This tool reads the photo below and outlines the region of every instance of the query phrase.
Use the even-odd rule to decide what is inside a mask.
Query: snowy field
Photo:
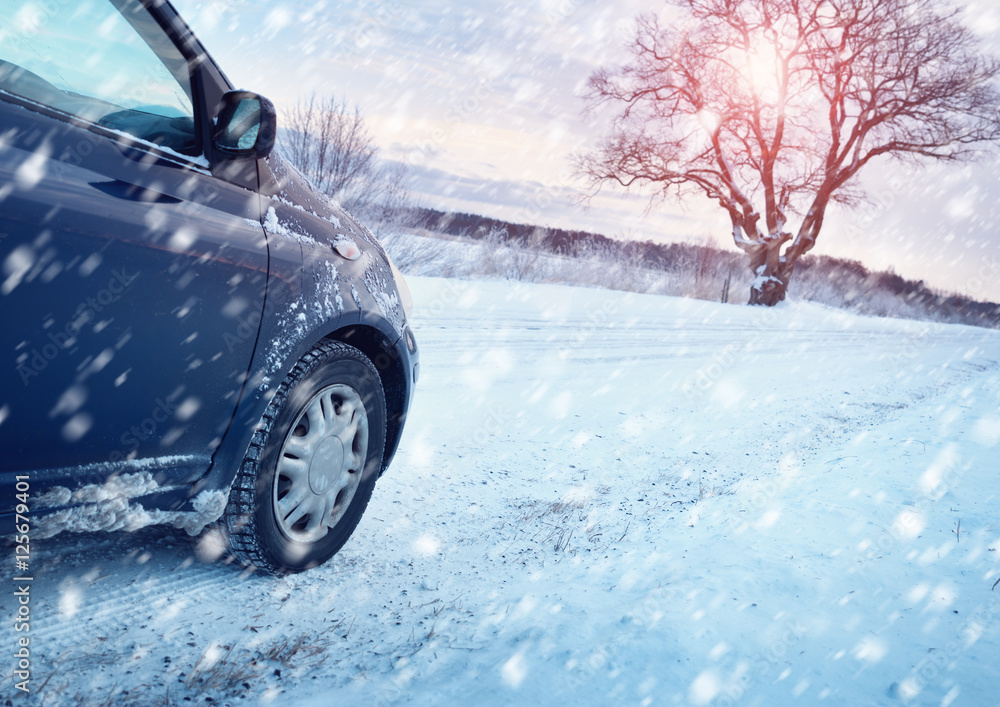
[[[402,446],[352,540],[329,565],[281,579],[248,574],[217,560],[210,537],[193,549],[181,531],[154,528],[130,535],[59,535],[36,548],[32,605],[33,687],[43,704],[221,704],[330,705],[449,704],[698,705],[997,705],[1000,694],[1000,331],[853,316],[815,305],[789,303],[773,310],[579,288],[411,277],[423,371]],[[0,594],[3,613],[14,615],[10,591]]]

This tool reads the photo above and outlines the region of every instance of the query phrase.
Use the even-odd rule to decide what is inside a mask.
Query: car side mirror
[[[263,158],[268,156],[274,147],[277,129],[277,120],[275,108],[269,100],[255,93],[237,90],[228,92],[223,96],[221,109],[217,118],[214,139],[215,147],[223,153],[236,157],[244,157]]]

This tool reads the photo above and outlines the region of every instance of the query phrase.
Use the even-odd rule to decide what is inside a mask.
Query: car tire
[[[233,485],[222,523],[231,553],[244,565],[275,574],[299,572],[327,561],[344,545],[360,521],[380,472],[386,434],[386,405],[380,377],[371,362],[358,350],[341,342],[323,341],[302,357],[279,387],[259,423]]]

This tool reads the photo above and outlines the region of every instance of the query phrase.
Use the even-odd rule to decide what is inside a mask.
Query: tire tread
[[[242,566],[275,574],[287,573],[289,569],[275,563],[261,546],[255,519],[256,492],[260,465],[276,419],[294,386],[320,364],[333,357],[355,360],[370,369],[378,381],[378,372],[364,354],[350,345],[326,339],[317,344],[300,358],[276,391],[255,429],[230,491],[229,501],[220,524],[227,538],[229,551]],[[368,504],[370,496],[366,496],[349,532],[354,530]],[[385,410],[384,390],[378,385],[377,393]]]

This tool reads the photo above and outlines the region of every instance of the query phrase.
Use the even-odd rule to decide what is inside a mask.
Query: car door
[[[215,177],[205,155],[211,132],[209,105],[224,87],[205,85],[214,78],[168,24],[156,3],[110,0],[68,6],[0,0],[0,241],[0,357],[0,470],[10,477],[29,471],[37,481],[83,484],[134,471],[150,471],[160,485],[193,481],[204,473],[233,416],[254,350],[265,293],[267,254],[258,195],[250,187]]]

